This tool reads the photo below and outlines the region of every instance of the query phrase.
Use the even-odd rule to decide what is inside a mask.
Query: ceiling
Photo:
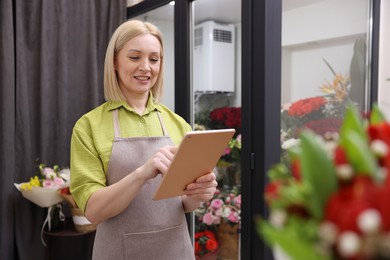
[[[194,0],[194,12],[195,24],[208,20],[212,20],[223,23],[237,23],[241,21],[241,0]],[[172,5],[166,5],[164,6],[149,12],[142,16],[149,18],[168,21],[173,21],[174,13]],[[289,10],[311,4],[327,0],[283,0],[283,11]],[[128,0],[128,4],[133,4],[141,0]]]

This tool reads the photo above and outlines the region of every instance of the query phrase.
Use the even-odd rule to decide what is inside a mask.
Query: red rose
[[[195,234],[195,238],[196,240],[202,237],[204,234],[203,232],[196,232]]]
[[[291,116],[298,117],[302,117],[308,114],[318,110],[322,108],[326,103],[327,102],[325,98],[321,96],[322,97],[315,97],[303,99],[297,101],[292,104],[287,113]]]
[[[215,239],[215,235],[212,231],[206,230],[204,231],[204,235],[210,239]]]
[[[194,248],[196,254],[198,254],[201,250],[201,246],[198,241],[195,241]]]
[[[212,239],[208,239],[205,246],[207,250],[212,251],[216,250],[218,247],[218,242],[216,240]]]

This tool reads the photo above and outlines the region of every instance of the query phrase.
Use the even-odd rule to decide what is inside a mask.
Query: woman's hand
[[[143,174],[144,172],[144,177],[148,180],[153,178],[157,176],[157,174],[161,173],[165,175],[170,164],[177,150],[177,147],[173,146],[165,146],[160,148],[159,148],[157,152],[142,166],[141,165]]]
[[[192,211],[198,207],[200,202],[208,201],[212,199],[216,191],[217,183],[215,174],[212,172],[208,173],[200,177],[194,182],[186,186],[185,195],[183,195],[183,203],[185,211],[188,212]]]

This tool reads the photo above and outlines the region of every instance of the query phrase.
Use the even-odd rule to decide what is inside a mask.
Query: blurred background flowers
[[[300,143],[288,150],[288,160],[275,166],[268,171],[269,182],[266,187],[264,196],[270,210],[268,219],[259,217],[257,226],[259,234],[272,248],[279,248],[291,259],[390,259],[390,204],[387,200],[390,196],[390,125],[375,105],[368,118],[361,117],[354,105],[348,105],[345,114],[340,130],[340,134],[319,135],[310,130],[300,132]]]

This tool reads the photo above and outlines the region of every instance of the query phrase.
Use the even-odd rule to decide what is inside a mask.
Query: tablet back
[[[155,200],[177,196],[183,195],[187,185],[195,181],[199,177],[213,170],[235,132],[235,129],[220,129],[216,130],[192,131],[187,133],[182,140],[174,157],[162,181],[153,198]]]

